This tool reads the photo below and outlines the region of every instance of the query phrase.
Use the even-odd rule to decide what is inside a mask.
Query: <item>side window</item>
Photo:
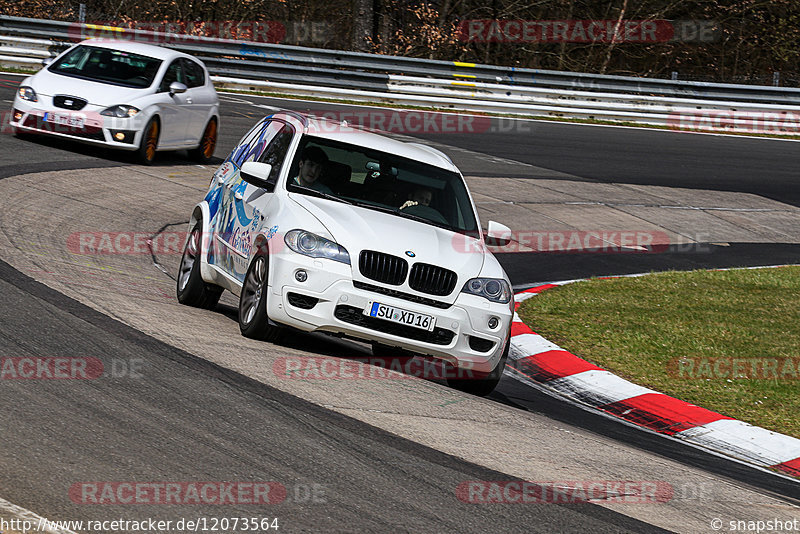
[[[183,59],[184,75],[187,87],[191,88],[205,85],[205,74],[203,68],[194,61],[187,59]]]
[[[159,92],[168,92],[170,84],[177,81],[185,84],[181,67],[181,60],[177,59],[170,64],[159,87]]]
[[[282,123],[275,120],[272,124],[273,128],[277,130],[269,144],[260,157],[258,161],[272,165],[272,170],[267,180],[275,184],[285,161],[287,153],[295,132],[294,127],[287,123]]]
[[[266,127],[266,123],[259,123],[248,132],[241,140],[228,157],[228,161],[230,161],[238,167],[240,167],[247,159],[251,149],[259,135]]]

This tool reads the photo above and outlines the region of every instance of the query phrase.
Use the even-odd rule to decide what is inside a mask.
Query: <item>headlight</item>
[[[140,110],[132,106],[126,105],[118,105],[107,108],[99,113],[104,116],[108,116],[120,118],[127,118],[132,117],[137,114]]]
[[[484,278],[475,278],[468,281],[463,288],[461,292],[482,296],[493,302],[504,303],[508,303],[511,299],[511,289],[509,285],[504,279]]]
[[[18,96],[23,100],[33,102],[37,102],[38,100],[37,96],[35,92],[32,87],[26,86],[21,86],[18,90]]]
[[[296,229],[286,233],[284,241],[290,249],[300,254],[316,258],[325,258],[344,263],[350,265],[350,259],[349,254],[345,248],[332,241],[309,232],[302,230]]]

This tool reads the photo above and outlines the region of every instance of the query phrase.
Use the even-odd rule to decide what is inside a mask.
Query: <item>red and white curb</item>
[[[515,313],[512,325],[512,334],[508,365],[515,370],[510,375],[524,382],[529,381],[580,404],[586,405],[636,425],[760,467],[774,469],[800,478],[800,440],[743,422],[629,382],[564,350],[531,330]],[[517,305],[545,290],[578,280],[540,285],[515,294]]]

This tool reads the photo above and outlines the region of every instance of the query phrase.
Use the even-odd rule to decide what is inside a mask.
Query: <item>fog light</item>
[[[307,272],[304,270],[299,270],[295,272],[295,279],[299,282],[304,282],[307,280],[308,276]]]
[[[17,122],[21,121],[21,120],[23,116],[23,112],[15,110],[14,113],[14,121]]]
[[[131,130],[111,130],[110,132],[113,139],[118,142],[122,142],[132,144],[134,141],[136,131]]]
[[[495,317],[491,317],[488,321],[488,327],[491,329],[496,329],[499,324],[499,319]]]

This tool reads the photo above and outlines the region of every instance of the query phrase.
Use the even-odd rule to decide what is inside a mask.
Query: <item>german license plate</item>
[[[435,318],[432,316],[401,309],[376,302],[370,302],[363,311],[364,315],[397,323],[429,331],[432,331],[435,327]]]
[[[46,112],[44,115],[44,122],[50,122],[58,125],[71,127],[74,128],[84,128],[84,118],[82,117]]]

